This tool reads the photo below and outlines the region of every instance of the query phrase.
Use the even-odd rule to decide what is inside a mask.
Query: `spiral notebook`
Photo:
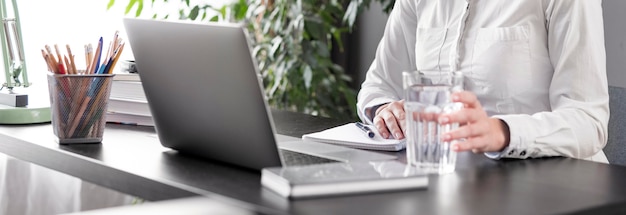
[[[306,134],[302,136],[302,139],[306,140],[326,143],[361,149],[388,151],[399,151],[405,148],[405,139],[400,140],[394,139],[384,139],[375,128],[371,127],[371,129],[375,134],[373,138],[369,138],[367,134],[356,125],[356,123],[349,123],[331,128],[318,132]]]

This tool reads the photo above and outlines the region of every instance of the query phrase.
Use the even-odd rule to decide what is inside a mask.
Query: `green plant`
[[[356,119],[356,92],[348,85],[352,79],[344,73],[344,69],[331,60],[331,49],[336,48],[343,52],[343,36],[350,32],[354,25],[358,13],[375,1],[381,2],[388,13],[395,0],[239,0],[223,5],[216,5],[216,3],[193,3],[188,0],[180,0],[177,18],[201,21],[217,21],[244,22],[253,37],[253,53],[257,60],[263,76],[265,91],[272,106],[281,109],[293,110],[311,114],[346,119]],[[135,16],[140,16],[144,8],[144,0],[128,0],[125,13],[130,13],[135,7]],[[170,14],[155,14],[151,18],[169,18]],[[108,9],[114,5],[115,0],[109,0]],[[151,0],[151,6],[155,5],[155,0]],[[165,4],[169,0],[162,0]]]

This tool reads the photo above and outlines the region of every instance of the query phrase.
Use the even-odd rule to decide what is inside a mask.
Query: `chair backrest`
[[[610,108],[610,117],[608,127],[608,140],[607,144],[603,150],[611,164],[626,165],[626,88],[609,86]]]

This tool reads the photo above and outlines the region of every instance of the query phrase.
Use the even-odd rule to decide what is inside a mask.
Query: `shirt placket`
[[[468,18],[470,14],[471,0],[466,0],[465,3],[465,9],[463,13],[462,19],[460,19],[460,21],[457,33],[453,47],[452,51],[450,53],[449,64],[451,72],[452,71],[459,71],[459,67],[461,62],[461,49],[463,41],[463,37],[465,33],[465,29],[467,21]]]

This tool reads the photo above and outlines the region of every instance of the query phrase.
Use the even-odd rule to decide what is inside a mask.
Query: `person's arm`
[[[365,80],[362,84],[358,96],[357,106],[360,119],[365,122],[372,124],[373,116],[375,112],[370,112],[374,106],[388,103],[402,99],[402,71],[408,71],[416,69],[414,60],[415,56],[415,34],[417,22],[414,7],[415,1],[409,0],[398,0],[395,5],[387,22],[383,37],[378,46],[376,53],[375,58],[368,71]]]
[[[546,12],[550,61],[554,67],[554,72],[549,91],[550,104],[552,108],[552,112],[542,112],[531,115],[504,115],[494,116],[504,121],[509,128],[510,134],[510,141],[508,146],[494,157],[509,157],[520,158],[550,156],[565,156],[579,158],[587,158],[601,151],[607,140],[607,127],[609,115],[608,98],[608,87],[606,75],[606,61],[601,0],[552,0]]]

